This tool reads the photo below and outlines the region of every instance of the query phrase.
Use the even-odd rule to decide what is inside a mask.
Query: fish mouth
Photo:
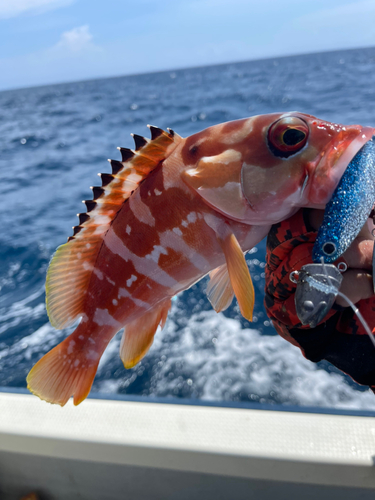
[[[343,128],[337,141],[332,141],[324,152],[319,160],[307,174],[310,180],[309,185],[309,204],[310,208],[324,209],[326,205],[329,201],[341,178],[352,160],[361,148],[369,141],[374,140],[375,134],[375,129],[371,127],[348,126]]]

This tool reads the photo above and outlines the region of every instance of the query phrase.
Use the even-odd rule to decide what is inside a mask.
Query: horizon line
[[[46,87],[70,84],[86,83],[88,82],[112,79],[148,75],[180,71],[221,66],[226,66],[232,64],[236,64],[265,61],[275,59],[282,59],[312,55],[325,54],[339,52],[346,52],[364,50],[375,49],[375,45],[361,47],[351,48],[330,49],[316,52],[306,52],[291,54],[277,55],[243,60],[239,60],[219,63],[179,67],[149,71],[145,71],[118,75],[92,77],[85,79],[61,81],[60,82],[40,84],[23,87],[15,87],[0,89],[0,93],[22,90],[34,89]]]

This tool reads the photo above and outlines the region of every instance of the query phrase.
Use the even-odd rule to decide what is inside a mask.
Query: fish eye
[[[286,117],[278,120],[271,125],[268,131],[268,145],[271,152],[278,157],[286,158],[300,151],[305,145],[307,141],[309,133],[309,129],[307,123],[303,120],[297,117]]]

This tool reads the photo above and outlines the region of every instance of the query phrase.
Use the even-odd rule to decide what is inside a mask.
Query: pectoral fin
[[[224,311],[229,307],[234,297],[234,293],[230,278],[228,271],[227,265],[224,264],[209,273],[210,280],[207,287],[206,292],[208,298],[212,306],[216,312]]]
[[[244,254],[234,234],[228,231],[228,234],[223,238],[219,238],[219,240],[225,256],[230,281],[239,305],[240,310],[243,316],[250,321],[252,321],[253,311],[255,298],[254,289],[249,271]]]

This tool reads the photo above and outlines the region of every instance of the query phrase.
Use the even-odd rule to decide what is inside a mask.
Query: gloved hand
[[[323,211],[302,209],[289,219],[273,226],[267,240],[265,305],[268,314],[279,334],[294,345],[298,346],[306,358],[315,362],[325,359],[349,375],[358,383],[375,387],[375,349],[364,329],[352,310],[342,298],[338,297],[335,304],[321,323],[313,329],[302,325],[296,313],[294,301],[295,284],[290,279],[290,272],[300,270],[303,265],[313,262],[311,256],[318,229],[323,217]],[[371,329],[375,328],[375,300],[371,272],[372,267],[373,237],[366,224],[350,247],[340,259],[347,263],[348,269],[344,274],[340,290],[350,298],[358,307]]]

